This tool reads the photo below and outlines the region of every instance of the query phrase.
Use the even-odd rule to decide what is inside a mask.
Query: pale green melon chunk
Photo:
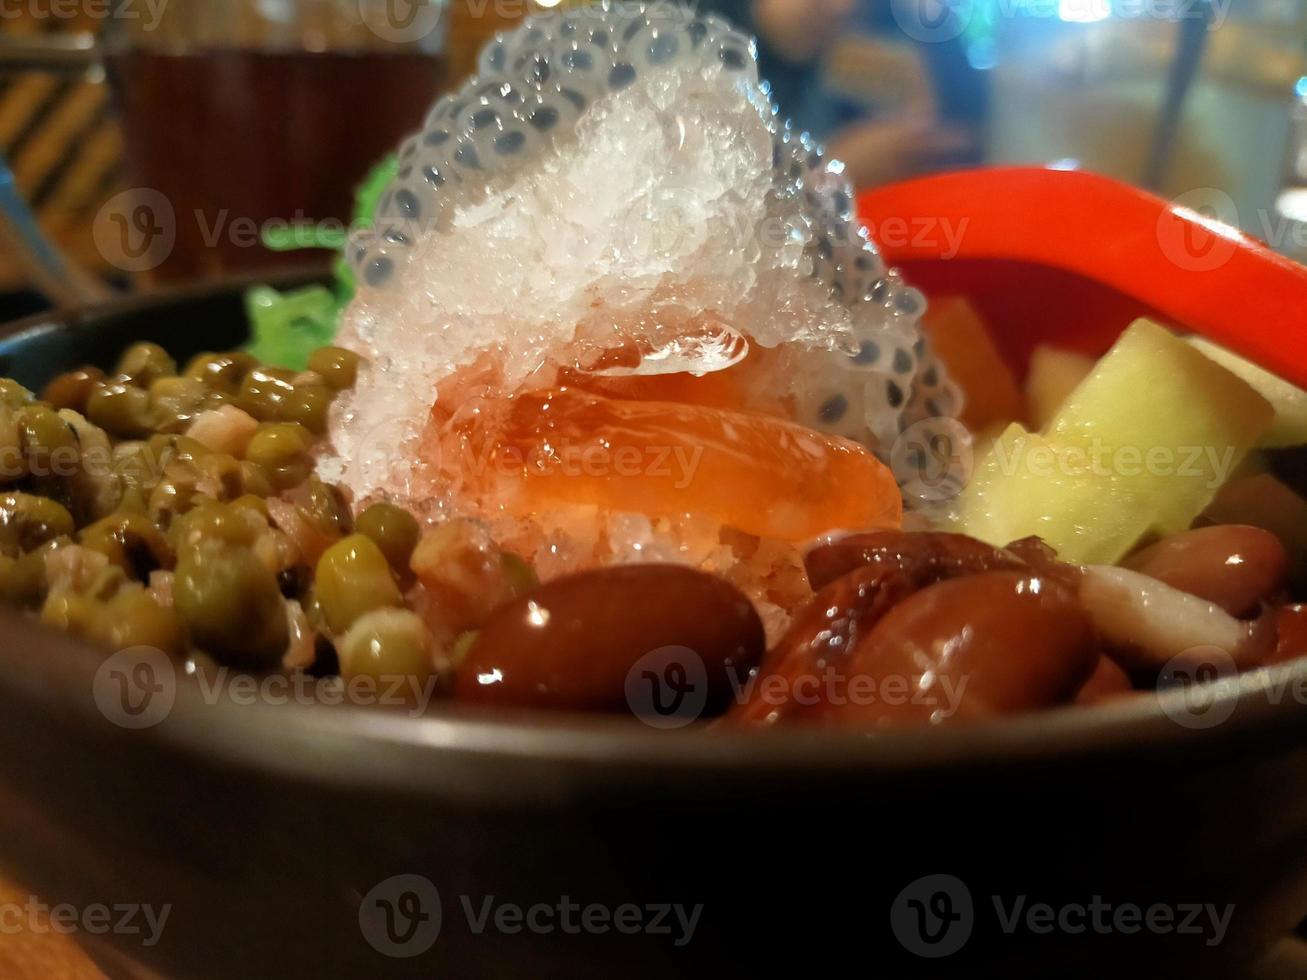
[[[1056,414],[1047,434],[1052,443],[1089,452],[1095,472],[1104,471],[1141,506],[1155,533],[1170,534],[1186,529],[1199,516],[1271,424],[1275,414],[1271,404],[1250,385],[1167,330],[1145,319],[1131,326]],[[1103,501],[1098,507],[1116,507],[1115,501]]]
[[[999,437],[979,463],[958,505],[959,531],[1000,547],[1025,537],[1038,536],[1055,549],[1065,561],[1093,564],[1112,564],[1122,559],[1147,532],[1153,521],[1149,502],[1135,487],[1105,471],[1096,471],[1088,454],[1077,447],[1060,447],[1014,423]]]
[[[1011,425],[981,458],[955,510],[959,530],[999,546],[1033,534],[1043,538],[1064,560],[1089,564],[1115,564],[1145,539],[1185,530],[1201,514],[1271,424],[1274,412],[1270,403],[1244,381],[1162,327],[1146,320],[1133,324],[1067,399],[1042,437]]]

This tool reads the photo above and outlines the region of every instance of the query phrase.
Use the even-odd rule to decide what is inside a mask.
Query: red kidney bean
[[[1041,538],[1037,536],[1029,536],[1009,543],[1005,550],[1009,553],[1017,556],[1028,564],[1053,562],[1057,560],[1057,552]]]
[[[819,590],[858,568],[870,565],[933,570],[933,580],[997,569],[1023,567],[1023,559],[964,535],[935,532],[880,531],[853,535],[813,548],[804,559],[812,589]]]
[[[638,565],[587,572],[549,582],[494,612],[455,671],[454,698],[478,703],[594,711],[627,711],[627,676],[643,657],[664,647],[688,647],[705,666],[707,687],[707,712],[720,711],[765,651],[763,625],[749,600],[724,579],[677,565]]]
[[[1289,560],[1283,545],[1276,536],[1262,529],[1243,525],[1217,525],[1187,531],[1165,539],[1131,556],[1125,563],[1127,567],[1157,579],[1181,591],[1203,598],[1220,606],[1235,617],[1247,617],[1257,613],[1262,603],[1272,601],[1284,591],[1289,575]]]
[[[812,550],[806,560],[810,582],[821,591],[796,613],[790,628],[765,659],[763,671],[747,689],[745,702],[731,717],[742,724],[774,724],[798,707],[790,695],[795,684],[809,684],[811,679],[834,669],[864,635],[897,603],[933,582],[997,568],[1025,569],[1021,559],[966,536],[946,533],[886,531],[853,535]]]
[[[939,582],[911,595],[889,611],[871,631],[859,637],[840,669],[847,675],[839,687],[825,685],[822,698],[791,713],[794,719],[833,727],[872,728],[978,720],[1069,703],[1095,670],[1099,658],[1097,636],[1072,592],[1055,580],[1017,571],[998,571]]]
[[[1027,565],[1039,573],[1055,579],[1065,586],[1074,590],[1078,588],[1083,575],[1083,569],[1079,566],[1063,562],[1058,560],[1056,551],[1039,537],[1031,536],[1013,542],[1007,545],[1006,552],[1020,559]]]
[[[1080,705],[1091,705],[1113,700],[1132,693],[1134,689],[1131,679],[1127,672],[1106,654],[1101,654],[1093,673],[1074,699]]]
[[[863,567],[829,584],[796,613],[789,629],[765,660],[764,669],[748,686],[745,701],[731,714],[732,721],[747,724],[770,725],[780,720],[798,708],[791,695],[795,688],[830,668],[835,670],[862,635],[869,631],[895,604],[930,582],[923,573],[902,567],[875,564]]]

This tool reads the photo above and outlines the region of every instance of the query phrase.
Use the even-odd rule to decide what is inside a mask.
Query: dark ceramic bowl
[[[106,938],[122,956],[165,975],[188,977],[425,975],[446,977],[748,975],[1053,975],[1226,976],[1307,912],[1307,660],[1224,684],[1204,713],[1189,709],[1180,692],[1091,710],[1067,710],[975,728],[863,736],[788,731],[760,734],[653,730],[633,720],[463,713],[439,707],[421,719],[382,709],[217,700],[183,676],[161,723],[132,731],[105,696],[104,653],[20,619],[0,620],[0,853],[5,871],[51,901],[171,907],[159,942],[122,930]],[[32,385],[86,360],[107,364],[129,341],[151,337],[181,354],[239,343],[244,331],[238,291],[233,287],[118,303],[94,311],[24,322],[0,342],[0,372]],[[661,905],[702,906],[692,935]],[[1224,932],[1189,906],[1234,907]],[[1066,911],[1049,928],[1038,903]],[[1003,922],[1020,907],[1016,929]]]

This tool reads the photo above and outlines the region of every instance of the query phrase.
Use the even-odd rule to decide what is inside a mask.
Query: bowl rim
[[[674,731],[659,730],[624,716],[472,708],[439,701],[418,717],[401,710],[290,701],[242,703],[204,693],[199,684],[180,676],[171,710],[159,725],[134,732],[119,727],[99,709],[93,693],[106,651],[17,614],[0,613],[0,708],[14,701],[93,737],[140,739],[139,745],[226,768],[275,775],[316,784],[380,789],[476,803],[549,806],[587,792],[601,792],[615,784],[654,791],[679,782],[722,791],[783,777],[818,782],[829,778],[919,776],[996,769],[1045,770],[1051,766],[1102,763],[1123,769],[1197,754],[1213,759],[1248,745],[1267,758],[1302,747],[1307,739],[1307,657],[1218,681],[1207,710],[1229,715],[1211,726],[1191,728],[1174,721],[1173,712],[1186,710],[1183,689],[962,725],[865,732],[808,729],[734,730],[697,725]],[[39,644],[42,653],[35,670],[30,649]]]
[[[9,701],[39,708],[47,717],[101,734],[130,737],[190,757],[327,784],[369,785],[444,797],[454,794],[478,801],[555,803],[559,793],[609,785],[614,778],[655,788],[679,777],[755,781],[785,773],[810,777],[936,772],[1014,764],[1048,767],[1076,760],[1139,759],[1180,752],[1213,753],[1252,742],[1264,753],[1289,751],[1307,740],[1307,657],[1217,681],[1208,710],[1229,716],[1216,724],[1187,727],[1173,718],[1185,709],[1185,691],[1177,690],[964,725],[867,732],[787,728],[761,731],[695,727],[662,731],[625,717],[471,708],[439,702],[419,718],[401,711],[342,705],[213,702],[188,678],[177,685],[175,706],[160,725],[136,732],[118,728],[96,707],[92,688],[105,651],[18,614],[0,612],[0,706]],[[0,327],[0,340],[9,345],[36,331],[93,328],[101,320],[155,307],[231,294],[257,283],[288,286],[322,276],[293,271],[157,291],[75,309],[47,311]]]
[[[244,274],[225,278],[212,282],[190,282],[117,295],[105,300],[73,306],[51,308],[0,324],[0,343],[7,346],[18,343],[31,336],[59,330],[77,331],[94,329],[98,321],[176,304],[202,301],[224,296],[235,296],[254,286],[265,285],[278,289],[288,289],[311,284],[328,285],[332,282],[329,272],[318,265],[303,265],[260,274]]]

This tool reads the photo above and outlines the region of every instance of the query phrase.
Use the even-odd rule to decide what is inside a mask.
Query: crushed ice
[[[486,394],[510,394],[526,385],[544,385],[558,368],[590,368],[612,374],[709,373],[735,365],[754,345],[775,350],[757,408],[772,409],[783,392],[798,422],[885,450],[905,427],[926,418],[956,414],[960,400],[918,329],[925,299],[888,270],[854,217],[852,193],[837,163],[779,119],[757,72],[755,44],[721,20],[666,3],[609,3],[532,19],[482,52],[479,76],[434,106],[423,129],[401,148],[401,168],[382,199],[376,228],[355,237],[349,255],[361,285],[337,340],[368,359],[354,392],[339,399],[332,418],[333,455],[322,464],[363,498],[381,492],[403,499],[413,490],[415,447],[441,382],[479,359],[498,365]],[[635,361],[604,367],[605,353],[634,350]]]

